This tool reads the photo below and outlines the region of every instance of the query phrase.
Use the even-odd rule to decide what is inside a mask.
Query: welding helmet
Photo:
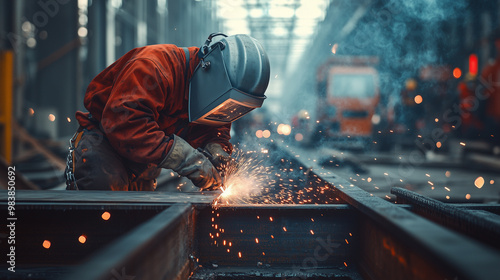
[[[233,122],[257,107],[261,107],[266,96],[264,94],[268,86],[270,75],[270,66],[268,57],[260,43],[249,35],[241,35],[227,36],[221,33],[212,33],[198,53],[201,60],[194,72],[190,81],[189,92],[189,121],[194,123],[217,126]],[[212,38],[216,36],[225,36],[221,40],[212,43]]]

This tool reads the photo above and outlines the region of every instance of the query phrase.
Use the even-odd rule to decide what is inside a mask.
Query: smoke
[[[350,5],[333,2],[322,25],[318,26],[317,38],[311,43],[311,51],[305,54],[305,59],[291,79],[287,90],[292,92],[292,105],[286,107],[287,111],[297,112],[301,109],[309,110],[314,121],[317,104],[322,101],[317,99],[315,74],[318,67],[330,58],[336,56],[377,56],[380,61],[376,67],[379,73],[381,100],[381,104],[396,103],[400,102],[400,93],[405,87],[405,81],[410,78],[419,78],[421,69],[429,65],[438,66],[448,65],[453,62],[460,53],[459,37],[466,37],[459,31],[468,12],[468,2],[464,0],[424,0],[402,1],[396,0],[380,1],[354,0]],[[335,55],[331,53],[330,49],[333,44],[338,44]],[[419,90],[428,91],[423,83]]]

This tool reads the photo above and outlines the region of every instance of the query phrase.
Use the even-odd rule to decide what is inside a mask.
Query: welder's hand
[[[211,162],[218,170],[222,170],[227,164],[229,162],[232,160],[231,156],[225,151],[224,150],[220,144],[216,143],[210,143],[205,146],[205,151],[207,151],[210,155],[209,159]]]
[[[194,185],[204,190],[218,189],[222,183],[221,177],[209,159],[190,145],[182,138],[174,134],[174,142],[168,154],[159,166],[163,168],[172,169],[180,175],[186,177],[192,181]]]

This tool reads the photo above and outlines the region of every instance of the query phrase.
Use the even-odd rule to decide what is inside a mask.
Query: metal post
[[[115,27],[116,21],[115,22],[116,11],[112,4],[112,0],[107,0],[106,27],[106,66],[111,65],[116,59],[115,49],[116,31],[116,25]]]
[[[0,145],[0,155],[6,159],[9,164],[12,162],[12,124],[13,118],[12,114],[13,104],[13,77],[14,57],[14,53],[11,51],[0,52],[0,92],[2,93],[0,96]]]

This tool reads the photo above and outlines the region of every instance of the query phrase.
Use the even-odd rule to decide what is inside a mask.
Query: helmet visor
[[[205,116],[199,119],[205,119],[209,121],[224,122],[232,122],[237,119],[241,117],[249,112],[255,108],[253,107],[249,107],[242,104],[232,99],[228,99],[223,103],[212,110]]]

